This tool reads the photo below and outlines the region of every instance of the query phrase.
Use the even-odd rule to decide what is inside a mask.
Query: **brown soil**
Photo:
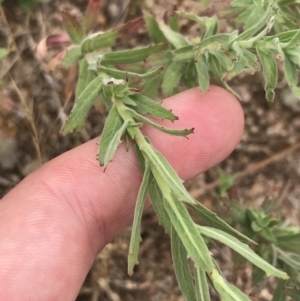
[[[64,9],[74,12],[81,18],[87,4],[86,0],[62,1],[54,0],[26,14],[16,6],[13,1],[6,1],[0,10],[0,47],[11,49],[9,57],[0,63],[0,77],[3,83],[0,93],[0,198],[13,188],[23,178],[45,162],[74,147],[99,135],[106,115],[101,106],[92,109],[86,127],[80,135],[76,134],[59,138],[58,133],[72,105],[74,82],[73,73],[60,67],[53,58],[58,50],[49,51],[41,60],[37,55],[36,48],[40,41],[49,34],[63,33],[60,11]],[[229,199],[247,206],[259,206],[267,196],[280,201],[282,214],[292,220],[293,225],[300,225],[300,117],[300,102],[291,95],[283,78],[279,83],[275,103],[267,103],[264,96],[262,75],[251,76],[246,76],[234,81],[232,85],[242,96],[241,103],[245,112],[246,124],[244,136],[237,148],[222,164],[186,183],[192,195],[207,206],[221,213],[228,210]],[[132,278],[127,277],[127,255],[130,236],[130,226],[98,255],[78,297],[77,301],[94,301],[98,300],[117,301],[134,301],[184,300],[180,293],[173,271],[169,239],[159,225],[154,212],[150,209],[145,212],[142,227],[142,242],[140,252],[140,262]],[[244,266],[233,273],[233,253],[228,249],[218,245],[212,251],[228,279],[249,293],[253,290],[251,283],[251,266]],[[98,28],[122,23],[128,13],[131,18],[142,11],[133,0],[128,11],[123,1],[106,1],[105,7],[98,21]],[[236,176],[236,180],[228,195],[228,199],[221,199],[217,196],[219,181],[219,168],[223,169],[227,174]],[[150,12],[162,17],[161,1],[143,0],[144,4]],[[180,9],[194,11],[199,8],[198,4],[190,0],[177,3]],[[264,289],[253,300],[271,300],[269,289]],[[131,43],[143,43],[142,36]],[[169,0],[168,7],[164,6],[163,10],[172,9]],[[188,28],[189,24],[183,24],[183,28]]]

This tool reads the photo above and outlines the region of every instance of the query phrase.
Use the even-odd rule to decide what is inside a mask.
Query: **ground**
[[[0,63],[0,76],[2,83],[0,94],[0,197],[3,196],[28,174],[42,164],[64,152],[100,134],[105,120],[105,113],[101,105],[93,108],[89,116],[87,125],[80,135],[76,134],[65,137],[59,137],[58,132],[73,104],[74,73],[60,67],[54,58],[58,49],[45,51],[41,41],[50,34],[59,34],[63,33],[60,11],[66,9],[77,14],[81,18],[87,4],[87,0],[62,1],[54,0],[26,13],[11,1],[5,1],[0,10],[0,46],[10,49],[9,57]],[[284,78],[280,78],[274,103],[269,103],[265,100],[263,88],[264,83],[261,74],[253,76],[243,76],[232,82],[232,87],[242,95],[241,104],[244,110],[246,123],[244,136],[234,152],[220,165],[186,183],[189,190],[196,199],[212,209],[221,213],[230,209],[232,201],[248,206],[259,207],[267,196],[279,201],[281,213],[295,225],[300,225],[300,151],[300,102],[289,91]],[[98,255],[78,297],[77,301],[94,301],[98,300],[117,301],[141,300],[145,301],[174,300],[184,300],[179,291],[173,271],[169,240],[160,226],[152,209],[148,209],[144,214],[142,228],[142,242],[139,256],[140,262],[131,279],[126,274],[128,245],[130,237],[130,226]],[[250,278],[251,267],[247,265],[239,268],[237,273],[233,273],[233,253],[227,248],[217,245],[212,251],[215,257],[230,280],[248,293],[253,291]],[[132,2],[129,11],[125,10],[131,1],[115,1],[104,3],[105,9],[99,17],[98,27],[112,26],[124,20],[128,16],[135,16],[141,12],[139,5]],[[235,180],[226,198],[219,198],[218,193],[220,167],[225,173],[234,176]],[[162,18],[162,10],[158,1],[144,0],[143,8]],[[198,9],[198,4],[192,1],[178,1],[178,7],[192,12]],[[253,300],[271,300],[269,289],[265,289],[253,296]],[[170,0],[164,10],[168,11],[172,7]],[[189,24],[184,24],[183,27],[188,35]],[[144,41],[142,37],[132,43]]]

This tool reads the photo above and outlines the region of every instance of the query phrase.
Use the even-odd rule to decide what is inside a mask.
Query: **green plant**
[[[258,244],[254,249],[257,254],[269,262],[274,266],[286,271],[290,275],[290,279],[286,281],[279,281],[277,288],[274,294],[274,300],[285,300],[289,296],[294,300],[300,300],[300,228],[291,225],[289,220],[283,220],[279,213],[280,204],[275,200],[268,198],[267,197],[259,209],[249,208],[239,205],[233,204],[232,214],[225,219],[232,225],[240,227],[243,234],[256,241]],[[252,281],[254,285],[258,284],[264,280],[264,272],[255,266],[252,273]],[[243,259],[239,258],[238,263],[244,263]]]
[[[132,274],[137,261],[140,238],[140,225],[145,198],[149,195],[160,222],[171,238],[173,260],[176,274],[181,291],[187,300],[210,300],[208,283],[211,283],[221,300],[251,300],[247,296],[226,280],[210,253],[206,243],[210,240],[217,240],[227,245],[265,272],[267,276],[273,275],[287,281],[288,275],[275,267],[256,254],[248,245],[256,246],[255,242],[239,232],[191,197],[184,187],[182,181],[161,153],[154,149],[149,138],[142,133],[141,129],[145,124],[171,135],[188,136],[194,129],[173,130],[157,124],[154,119],[165,119],[176,122],[177,117],[154,100],[160,91],[164,97],[176,93],[179,85],[188,88],[198,86],[203,92],[208,89],[211,78],[237,96],[226,82],[244,72],[253,74],[262,68],[265,80],[266,99],[273,102],[278,73],[277,60],[283,64],[286,80],[295,94],[300,97],[297,71],[300,67],[300,30],[294,28],[295,24],[288,21],[282,14],[283,6],[294,5],[298,7],[299,1],[264,0],[266,1],[235,0],[230,4],[238,9],[254,10],[260,18],[258,22],[246,22],[243,32],[218,33],[218,17],[202,17],[178,11],[165,22],[159,22],[149,14],[103,33],[87,34],[86,18],[82,25],[72,16],[65,12],[63,16],[67,31],[74,45],[70,48],[63,59],[63,63],[67,66],[79,63],[79,78],[75,94],[76,100],[72,111],[60,133],[64,135],[83,128],[88,111],[98,98],[102,99],[107,109],[108,114],[99,146],[98,158],[101,166],[107,168],[123,138],[128,145],[134,144],[142,172],[143,178],[137,199],[128,259],[128,273]],[[115,45],[117,41],[137,32],[138,28],[145,24],[154,44],[141,48],[111,52],[109,48]],[[197,39],[189,40],[178,32],[178,17],[188,18],[198,23],[201,33]],[[208,226],[197,226],[190,216],[187,209],[194,211]],[[188,257],[193,263],[193,272],[189,262]],[[295,13],[291,10],[285,13]]]

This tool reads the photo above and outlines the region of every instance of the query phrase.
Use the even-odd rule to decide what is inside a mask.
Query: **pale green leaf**
[[[262,52],[259,47],[256,47],[257,54],[260,60],[262,66],[265,82],[266,99],[269,101],[273,101],[275,96],[274,90],[276,87],[278,78],[278,74],[277,65],[275,60],[270,50],[266,54],[263,50]]]
[[[132,34],[131,31],[135,31],[141,26],[145,23],[143,18],[139,18],[134,20],[133,20],[126,23],[122,25],[107,31],[103,33],[98,32],[90,35],[82,41],[81,46],[82,53],[84,54],[100,49],[111,47],[115,45],[117,41],[117,39],[123,35],[127,35],[128,33]]]
[[[160,225],[164,227],[165,231],[167,234],[171,234],[171,222],[169,217],[163,205],[163,196],[156,182],[152,176],[151,177],[151,181],[149,189],[149,193],[153,208],[157,215],[159,220]]]
[[[267,276],[271,276],[272,275],[284,279],[288,279],[288,275],[284,272],[277,269],[264,260],[253,251],[249,247],[249,246],[243,243],[231,235],[225,232],[220,230],[201,226],[197,226],[200,233],[212,239],[215,239],[228,246],[258,267],[266,272]]]
[[[134,218],[132,228],[131,238],[129,247],[128,260],[128,274],[131,276],[133,273],[134,266],[138,263],[138,255],[139,245],[141,241],[141,223],[144,205],[148,192],[150,177],[150,173],[151,171],[149,163],[146,161],[145,171],[143,175],[143,179],[141,184],[137,198],[134,214]]]
[[[84,123],[87,116],[88,112],[101,93],[102,88],[100,78],[98,77],[88,84],[88,85],[76,100],[73,108],[68,119],[67,120],[60,132],[63,136],[71,132],[75,129],[80,129]]]
[[[173,226],[177,233],[180,239],[188,253],[188,256],[192,258],[196,265],[200,267],[206,271],[210,273],[214,266],[208,249],[205,242],[193,221],[187,211],[183,204],[179,201],[175,195],[172,192],[168,195],[164,195],[164,206],[169,216]]]
[[[206,59],[205,54],[204,54],[200,56],[200,58],[195,63],[198,75],[198,81],[201,91],[206,91],[209,89],[210,79],[209,72],[209,68],[208,63]]]
[[[140,94],[136,94],[130,95],[131,99],[135,101],[136,107],[133,109],[136,110],[139,114],[146,115],[150,115],[153,117],[160,119],[166,119],[172,121],[174,121],[178,119],[172,112],[172,111],[165,108],[160,104],[144,95],[139,93]]]
[[[175,87],[177,87],[183,74],[184,69],[184,65],[180,62],[173,62],[168,66],[164,75],[162,86],[162,92],[165,97],[172,95],[173,91],[174,91]]]
[[[155,77],[146,78],[145,83],[143,84],[141,93],[151,99],[156,99],[158,95],[162,81],[163,80],[162,75],[159,75]]]
[[[211,300],[210,296],[208,283],[206,275],[206,272],[202,269],[196,266],[195,269],[195,288],[197,299],[197,301],[209,301]]]
[[[167,40],[164,35],[160,28],[158,23],[154,17],[148,13],[146,12],[144,12],[144,16],[147,28],[147,29],[152,40],[156,43],[162,43],[167,42]]]
[[[284,70],[285,76],[289,86],[295,95],[299,98],[300,98],[300,89],[298,86],[298,74],[297,69],[295,65],[289,58],[285,53],[284,60]]]
[[[187,61],[194,60],[195,54],[195,46],[193,45],[189,45],[175,50],[173,51],[174,55],[173,60],[175,62],[182,62]]]
[[[204,39],[217,34],[218,28],[218,21],[216,16],[210,17],[212,18],[204,17],[200,17],[194,14],[187,13],[182,11],[178,11],[177,14],[178,14],[185,17],[198,23],[200,29],[205,28],[205,31],[203,36],[202,39]]]
[[[81,46],[79,45],[75,45],[68,49],[64,57],[63,58],[62,63],[67,67],[69,67],[78,62],[83,58],[83,55],[81,51]]]
[[[145,117],[139,114],[135,111],[127,107],[126,110],[131,116],[132,117],[144,123],[145,124],[149,125],[156,129],[174,136],[183,136],[185,137],[192,133],[194,129],[189,129],[179,130],[167,128],[163,126],[157,124]]]
[[[106,156],[109,147],[113,137],[115,137],[117,133],[121,128],[123,124],[123,120],[119,114],[117,109],[115,105],[114,104],[109,112],[109,113],[105,123],[102,135],[100,140],[99,149],[98,160],[99,158],[100,165],[105,165],[107,159]]]
[[[137,48],[128,50],[116,51],[108,53],[107,53],[103,56],[101,60],[101,64],[105,65],[106,64],[110,65],[123,64],[131,64],[141,62],[145,60],[151,55],[162,51],[166,49],[167,45],[168,44],[164,43],[162,44],[158,44],[153,46],[149,46],[141,48]]]
[[[158,75],[162,72],[163,68],[164,67],[162,67],[148,71],[148,72],[141,74],[142,73],[137,73],[126,71],[121,70],[113,68],[105,67],[101,65],[98,65],[96,69],[98,71],[102,71],[100,72],[106,73],[111,76],[119,79],[123,79],[135,77],[140,78],[146,78],[153,77]]]
[[[85,35],[85,33],[82,26],[77,19],[77,18],[66,11],[62,11],[61,15],[62,15],[63,24],[71,40],[74,44],[80,44],[83,39],[84,39]]]
[[[168,26],[162,22],[159,22],[158,24],[160,29],[169,43],[173,45],[176,49],[189,45],[189,42],[180,34],[174,31]]]
[[[101,166],[103,161],[104,170],[107,166],[112,159],[117,149],[117,148],[121,142],[121,139],[129,125],[129,121],[126,120],[121,127],[115,134],[111,139],[108,144],[106,150],[105,148],[105,153],[103,156],[103,160],[101,163],[100,158],[100,154],[99,156],[99,160]],[[101,145],[100,147],[100,153],[101,151]]]
[[[217,291],[221,301],[251,301],[249,297],[247,296],[234,286],[228,283],[226,279],[222,276],[221,276],[216,268],[214,268],[212,272],[208,274],[211,280],[216,291]]]
[[[180,239],[175,229],[172,226],[171,231],[171,249],[174,268],[179,287],[183,295],[187,301],[197,301],[195,294],[195,289],[193,283],[195,278],[190,274],[189,264],[187,256],[188,256],[187,252]],[[202,300],[201,298],[197,300]]]
[[[189,208],[193,210],[201,219],[211,227],[221,230],[233,236],[243,242],[248,243],[256,244],[255,242],[232,227],[228,224],[222,219],[218,217],[216,213],[213,212],[203,205],[197,201],[196,205],[192,205],[188,204]]]
[[[76,99],[78,99],[85,89],[89,84],[91,82],[96,78],[96,73],[93,71],[88,69],[88,63],[86,59],[82,59],[79,63],[79,72],[78,81],[77,83],[75,95]]]

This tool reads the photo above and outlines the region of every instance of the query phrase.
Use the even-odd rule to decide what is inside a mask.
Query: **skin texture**
[[[104,173],[96,160],[97,148],[97,140],[93,140],[66,153],[49,162],[26,178],[0,201],[0,300],[19,301],[51,300],[66,301],[75,299],[98,251],[132,222],[135,203],[141,179],[139,168],[133,150],[126,152],[124,144],[120,146],[115,157]],[[143,131],[149,136],[155,148],[162,152],[184,180],[191,178],[217,164],[229,155],[241,139],[244,124],[243,113],[239,104],[232,95],[218,87],[211,87],[209,92],[202,93],[197,89],[192,89],[167,99],[163,103],[165,107],[172,108],[174,114],[179,116],[179,120],[173,123],[165,121],[159,123],[178,129],[195,127],[195,131],[188,139],[171,136],[146,127]]]

